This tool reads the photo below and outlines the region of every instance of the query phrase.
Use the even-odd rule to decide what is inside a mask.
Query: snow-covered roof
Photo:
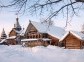
[[[15,39],[17,37],[15,36],[10,36],[12,37],[7,37],[7,39]]]
[[[79,39],[84,40],[84,34],[82,32],[72,31],[71,31],[74,35],[78,37]]]
[[[50,41],[52,39],[46,38],[41,39],[44,41]]]
[[[25,30],[23,29],[19,31],[14,29],[13,29],[15,32],[22,36],[24,36]]]
[[[64,36],[58,41],[62,41],[69,33],[69,31],[64,34]]]
[[[22,42],[27,41],[37,41],[39,39],[23,39],[21,40]]]
[[[78,38],[82,40],[84,40],[84,34],[80,32],[76,31],[70,31],[66,32],[66,33],[59,41],[65,40],[64,39],[69,33],[71,33]]]
[[[6,42],[6,39],[2,39],[0,42],[1,43]]]
[[[55,26],[50,26],[48,31],[46,32],[49,34],[52,36],[53,36],[59,39],[65,34],[65,30],[59,27]]]
[[[33,38],[29,39],[23,39],[21,40],[22,42],[31,41],[43,40],[44,41],[50,41],[52,39],[47,38],[35,39],[37,38],[31,39]]]
[[[46,24],[38,22],[31,21],[31,22],[38,31],[38,32],[45,33],[51,34],[50,35],[55,37],[59,39],[64,35],[65,31],[65,30],[60,27],[54,26],[52,25],[50,26]]]

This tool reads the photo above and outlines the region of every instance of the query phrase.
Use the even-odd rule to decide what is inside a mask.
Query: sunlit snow
[[[65,49],[58,47],[54,46],[42,47],[44,46],[39,46],[31,48],[27,47],[23,47],[20,45],[12,45],[8,46],[4,45],[0,45],[0,62],[84,62],[84,49]]]

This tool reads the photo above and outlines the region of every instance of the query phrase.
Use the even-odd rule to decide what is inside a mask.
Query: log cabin
[[[82,49],[84,46],[84,34],[80,32],[72,31],[67,32],[59,41],[62,48],[63,47],[67,49]]]
[[[23,39],[21,41],[22,44],[26,44],[26,46],[44,46],[44,45],[46,46],[51,44],[51,45],[55,45],[58,46],[59,40],[64,34],[65,33],[65,30],[59,27],[56,26],[53,26],[53,25],[51,26],[49,28],[47,24],[41,23],[40,22],[29,21],[29,24],[25,32],[24,36],[25,36],[25,39]],[[34,39],[37,39],[37,40],[34,40]],[[46,39],[44,40],[44,39]],[[46,41],[45,40],[46,40]],[[24,41],[24,42],[23,42]],[[30,45],[31,44],[31,45]]]

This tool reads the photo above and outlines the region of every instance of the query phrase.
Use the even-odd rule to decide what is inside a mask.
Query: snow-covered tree
[[[7,37],[7,36],[4,29],[3,28],[1,35],[1,39],[6,39]]]

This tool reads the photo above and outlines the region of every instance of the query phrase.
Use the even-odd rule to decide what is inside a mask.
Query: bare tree
[[[41,15],[45,13],[46,12],[50,13],[49,14],[47,18],[46,17],[45,21],[49,21],[54,17],[59,15],[60,13],[64,15],[62,16],[66,15],[67,20],[66,18],[66,27],[68,22],[69,23],[68,17],[71,16],[69,17],[73,17],[75,14],[77,16],[78,15],[78,11],[83,9],[84,7],[83,3],[84,1],[84,0],[11,0],[11,3],[7,5],[0,5],[0,7],[16,7],[17,9],[17,11],[18,13],[28,11],[28,9],[31,13],[36,12],[37,12]]]

